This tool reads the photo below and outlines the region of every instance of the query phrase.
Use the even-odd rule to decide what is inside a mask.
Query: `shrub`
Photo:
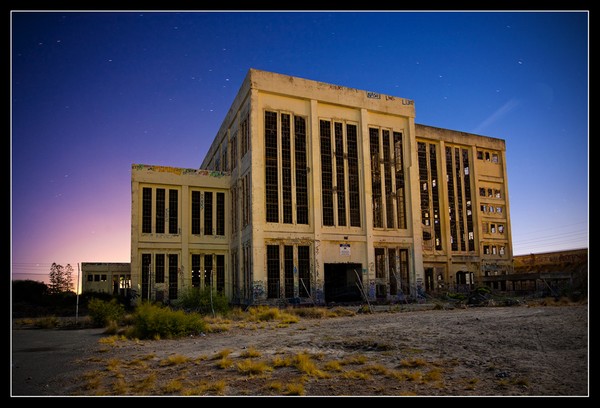
[[[193,312],[187,313],[181,310],[173,310],[167,307],[155,305],[146,302],[138,305],[134,314],[134,337],[141,339],[174,338],[185,336],[189,334],[196,334],[205,331],[206,327],[205,323],[200,314]]]
[[[173,306],[179,308],[196,312],[205,315],[216,313],[222,314],[226,314],[230,309],[229,301],[224,294],[213,289],[211,294],[211,287],[206,287],[202,289],[198,288],[190,288],[184,291],[177,299],[173,301]]]
[[[92,298],[88,304],[88,313],[91,318],[94,325],[98,327],[105,327],[111,322],[120,322],[125,313],[125,309],[122,304],[118,303],[116,299],[112,299],[108,301]]]

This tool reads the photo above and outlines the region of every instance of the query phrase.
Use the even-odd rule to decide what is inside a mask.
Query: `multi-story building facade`
[[[415,106],[412,100],[262,71],[250,69],[199,170],[133,164],[132,169],[132,286],[142,298],[173,300],[185,288],[212,286],[227,295],[233,303],[311,302],[317,304],[368,299],[372,301],[405,301],[439,291],[465,290],[483,282],[485,276],[510,273],[512,261],[505,141],[499,139],[415,124]]]

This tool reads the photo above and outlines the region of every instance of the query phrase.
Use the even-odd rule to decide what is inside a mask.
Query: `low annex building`
[[[131,295],[131,263],[105,262],[84,262],[81,264],[82,276],[82,292],[88,292],[103,293],[127,297]]]
[[[387,302],[407,301],[440,291],[463,291],[485,283],[495,287],[497,280],[483,281],[484,277],[510,274],[513,265],[505,142],[501,139],[416,124],[414,100],[273,73],[250,69],[207,154],[198,169],[132,164],[131,275],[132,289],[138,298],[171,301],[188,288],[214,287],[236,304],[330,303],[364,300]]]

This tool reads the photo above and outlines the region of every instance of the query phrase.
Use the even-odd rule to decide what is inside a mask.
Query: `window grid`
[[[359,173],[357,138],[357,125],[347,124],[346,128],[347,132],[347,141],[348,173],[348,188],[349,198],[350,220],[350,226],[355,227],[361,227],[360,210]]]
[[[221,192],[217,192],[216,195],[217,202],[216,215],[217,220],[216,224],[216,235],[225,236],[225,194]]]
[[[169,192],[169,234],[178,234],[178,190],[170,189]]]
[[[152,189],[150,188],[144,187],[142,191],[142,233],[152,233]]]
[[[328,121],[320,120],[320,127],[321,153],[321,163],[322,199],[322,222],[324,226],[334,226],[333,198],[333,179],[331,139],[331,123]]]
[[[200,288],[201,282],[201,256],[198,254],[192,254],[191,269],[192,267],[192,287],[196,288]]]
[[[296,179],[296,222],[299,224],[308,224],[308,190],[307,167],[306,142],[306,126],[304,117],[295,116],[294,121],[295,141],[294,145],[295,153]]]
[[[165,198],[166,194],[164,188],[156,188],[156,206],[155,225],[155,229],[156,233],[165,233]]]
[[[394,199],[392,181],[392,171],[393,161],[391,156],[390,141],[390,134],[389,130],[382,130],[383,155],[384,159],[384,175],[386,212],[386,222],[387,228],[394,229]]]
[[[309,246],[298,246],[298,265],[299,287],[299,293],[300,297],[311,297],[310,263],[310,257]]]
[[[407,225],[406,216],[405,191],[404,168],[403,152],[402,133],[398,132],[393,132],[394,149],[395,171],[396,202],[397,210],[397,228],[402,229],[406,229]]]
[[[337,195],[337,226],[347,226],[346,217],[345,171],[344,154],[343,129],[343,124],[339,122],[335,122],[334,125],[335,150],[336,172],[336,184],[335,191]]]
[[[283,223],[292,224],[292,172],[291,149],[291,131],[290,114],[281,114],[281,173],[282,195]]]
[[[431,184],[431,193],[433,216],[434,244],[436,250],[442,250],[442,242],[441,227],[440,210],[439,189],[437,167],[437,150],[435,144],[429,144]]]
[[[466,204],[467,226],[467,231],[469,235],[468,246],[468,251],[475,251],[474,234],[474,228],[473,217],[472,204],[470,176],[469,165],[469,151],[466,149],[462,149],[462,153],[464,173],[464,184]]]
[[[278,152],[277,129],[277,112],[265,111],[265,183],[266,205],[266,221],[277,223],[279,219],[278,186]]]
[[[192,198],[191,221],[191,230],[192,234],[199,235],[201,232],[201,191],[192,191]]]
[[[284,248],[284,287],[285,297],[290,298],[294,297],[294,273],[293,246],[286,245]]]
[[[216,255],[216,290],[221,293],[224,291],[225,285],[225,255]]]
[[[279,298],[280,296],[279,286],[280,280],[280,264],[279,245],[267,245],[267,298]]]
[[[383,213],[381,181],[380,158],[379,130],[375,128],[369,128],[371,165],[372,189],[372,200],[373,222],[373,228],[383,228]]]
[[[212,282],[213,260],[213,255],[211,254],[206,254],[208,255],[204,255],[204,286],[205,288],[210,287],[212,286]]]
[[[177,299],[178,291],[178,254],[169,254],[169,299],[174,300],[172,299]]]
[[[213,235],[213,193],[206,191],[204,194],[204,235]]]
[[[165,275],[165,254],[155,254],[155,282],[158,283],[164,283]]]

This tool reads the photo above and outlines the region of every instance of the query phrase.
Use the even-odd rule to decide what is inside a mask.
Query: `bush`
[[[213,289],[212,292],[210,287],[206,287],[202,289],[198,288],[190,288],[184,291],[177,299],[172,302],[173,306],[183,309],[192,311],[206,315],[215,313],[226,314],[230,309],[229,301],[225,295]]]
[[[123,305],[119,303],[116,299],[112,299],[109,301],[105,301],[100,299],[92,298],[88,304],[88,313],[91,318],[94,325],[98,327],[106,327],[110,322],[119,323],[125,314],[125,309]]]
[[[146,302],[138,305],[133,317],[134,325],[132,335],[139,339],[178,338],[190,334],[196,334],[206,331],[206,324],[199,313],[187,313],[182,310],[172,310],[170,307],[154,305]]]

